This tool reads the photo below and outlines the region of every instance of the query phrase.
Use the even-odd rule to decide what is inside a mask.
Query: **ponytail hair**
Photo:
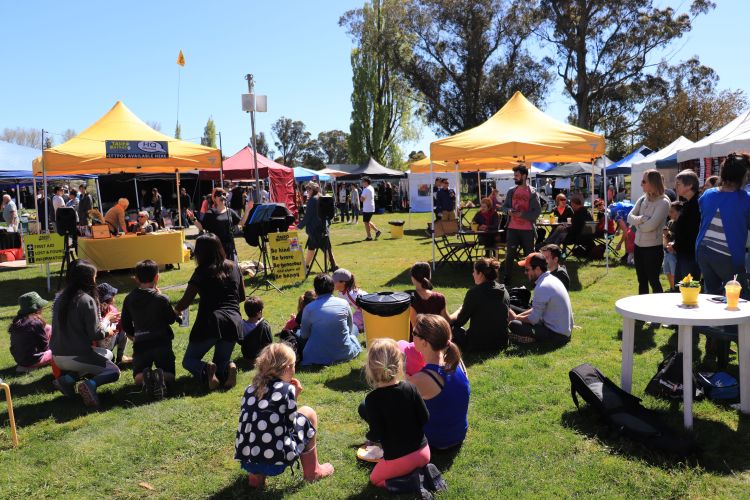
[[[462,360],[460,349],[451,339],[451,329],[449,323],[442,316],[430,314],[419,314],[416,319],[416,323],[413,330],[413,336],[421,338],[427,342],[434,351],[439,352],[443,352],[444,358],[444,363],[443,368],[449,372],[453,372]]]
[[[484,257],[477,260],[474,264],[474,270],[478,273],[483,275],[487,281],[496,281],[499,275],[499,270],[500,266],[498,261],[493,258],[488,258]]]
[[[430,265],[426,262],[417,262],[412,266],[411,271],[411,277],[415,279],[424,289],[429,290],[433,290],[433,285],[431,281],[431,270]]]
[[[255,361],[256,372],[251,383],[254,389],[256,397],[260,399],[264,396],[267,391],[267,386],[272,380],[280,378],[284,371],[290,367],[294,367],[296,360],[296,356],[293,349],[287,344],[282,342],[269,344],[261,350]]]
[[[402,379],[404,375],[403,362],[403,355],[397,344],[393,339],[385,338],[379,338],[372,342],[368,349],[368,357],[365,372],[367,381],[373,388],[379,384],[395,382]]]

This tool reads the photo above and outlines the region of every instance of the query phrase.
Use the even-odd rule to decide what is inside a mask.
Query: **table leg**
[[[692,326],[688,325],[679,325],[678,330],[678,346],[682,346],[683,364],[683,403],[684,423],[685,429],[692,429],[693,423],[693,377],[692,356],[693,352],[692,345]]]
[[[626,392],[631,392],[632,382],[633,359],[634,345],[634,340],[635,320],[631,318],[623,317],[622,347],[621,386]]]
[[[750,414],[750,322],[744,322],[739,325],[738,330],[738,341],[739,351],[738,358],[740,374],[740,408],[743,413]]]

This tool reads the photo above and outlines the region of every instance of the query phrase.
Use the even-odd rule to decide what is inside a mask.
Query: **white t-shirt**
[[[57,210],[58,208],[65,207],[65,201],[62,196],[57,195],[53,195],[52,202],[54,210]]]
[[[373,187],[370,185],[364,188],[363,188],[361,197],[362,199],[362,211],[365,213],[375,213],[375,192]]]

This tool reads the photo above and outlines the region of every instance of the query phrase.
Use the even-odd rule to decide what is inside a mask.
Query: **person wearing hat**
[[[125,350],[127,343],[127,335],[122,330],[121,325],[118,321],[115,325],[115,335],[95,342],[96,346],[106,349],[112,353],[117,364],[130,363],[132,358],[124,355]],[[119,317],[120,313],[114,303],[114,298],[119,290],[108,283],[104,282],[97,285],[97,289],[99,296],[101,317],[106,317],[108,314],[114,317]],[[117,353],[114,357],[115,346],[117,349]]]
[[[354,275],[348,270],[343,268],[339,268],[331,275],[334,282],[334,287],[338,297],[345,299],[352,309],[353,313],[353,321],[360,333],[364,332],[364,325],[363,312],[357,303],[357,298],[367,294],[367,292],[358,287]]]
[[[509,340],[519,343],[548,342],[560,345],[567,343],[570,339],[574,324],[572,309],[568,293],[562,282],[548,271],[547,262],[543,254],[537,252],[529,254],[523,262],[525,272],[529,281],[535,283],[532,306],[529,310],[519,313],[509,310]]]
[[[19,309],[9,328],[10,337],[10,352],[17,364],[16,371],[22,373],[51,364],[52,360],[52,353],[49,346],[51,328],[44,320],[41,315],[44,308],[48,303],[35,292],[29,292],[18,297]]]

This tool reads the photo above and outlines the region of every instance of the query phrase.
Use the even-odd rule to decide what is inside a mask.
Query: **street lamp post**
[[[694,122],[695,136],[695,141],[699,141],[699,127],[702,122],[701,118],[696,118],[692,121]]]
[[[254,194],[254,203],[260,203],[260,185],[259,172],[257,162],[257,152],[255,128],[255,111],[262,112],[267,111],[267,95],[254,95],[254,79],[252,74],[247,74],[245,78],[248,83],[248,94],[242,94],[242,105],[243,111],[249,112],[251,123],[251,146],[253,151],[254,167],[256,187]]]

